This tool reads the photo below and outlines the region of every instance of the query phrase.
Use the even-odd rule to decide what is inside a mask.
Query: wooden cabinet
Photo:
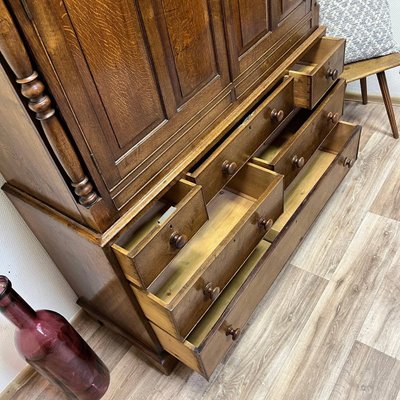
[[[292,52],[315,28],[314,12],[309,0],[285,9],[290,14],[278,24],[274,23],[274,10],[281,7],[280,1],[214,0],[139,0],[135,2],[103,0],[86,1],[66,0],[59,2],[52,0],[9,0],[11,8],[53,95],[66,125],[105,205],[106,211],[105,224],[109,226],[130,207],[140,202],[144,195],[153,197],[161,194],[180,172],[203,154],[228,131],[220,128],[213,130],[228,115],[235,118],[224,126],[229,127],[245,116],[245,108],[238,110],[239,104],[276,69],[283,55]]]
[[[0,60],[7,74],[0,73],[0,79],[16,79],[16,83],[1,92],[0,125],[0,170],[8,181],[3,188],[79,297],[79,304],[93,316],[131,341],[160,369],[169,373],[178,359],[208,378],[237,338],[258,303],[357,157],[359,128],[339,122],[343,107],[344,81],[337,79],[343,65],[343,41],[323,38],[326,29],[318,27],[318,8],[311,0],[90,0],[0,0]],[[36,118],[36,124],[21,123],[20,116],[27,118],[26,104]],[[13,86],[25,100],[16,103]],[[28,125],[30,131],[16,132]],[[13,103],[19,112],[10,112]]]

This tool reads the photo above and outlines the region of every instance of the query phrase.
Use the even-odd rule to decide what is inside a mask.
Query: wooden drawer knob
[[[181,235],[180,233],[176,232],[174,232],[170,237],[170,244],[174,246],[177,249],[182,249],[186,244],[188,240],[186,235]]]
[[[336,81],[339,75],[339,73],[337,69],[334,69],[330,68],[329,70],[328,68],[327,74],[328,75],[326,75],[329,80],[329,78],[332,79],[334,81]]]
[[[305,161],[304,157],[298,157],[296,154],[292,159],[292,165],[297,168],[302,168],[304,166],[305,162]]]
[[[283,110],[281,110],[273,109],[271,112],[271,120],[273,121],[280,122],[278,123],[282,122],[285,116],[285,114]]]
[[[329,112],[327,118],[328,116],[328,120],[329,120],[333,123],[335,124],[339,122],[340,118],[340,117],[339,113],[335,113]]]
[[[237,170],[237,164],[234,162],[230,162],[232,161],[225,160],[222,165],[222,172],[228,175],[234,175]]]
[[[272,227],[274,222],[273,219],[271,219],[261,218],[259,221],[259,226],[265,230],[265,231],[269,231]]]
[[[206,284],[204,288],[204,292],[205,296],[209,298],[214,301],[219,295],[220,293],[220,289],[217,285],[217,287],[214,287],[213,283],[210,282]]]
[[[234,330],[232,326],[229,326],[226,331],[226,336],[232,336],[232,340],[235,341],[238,339],[241,333],[241,330],[239,328],[235,329]]]
[[[344,166],[350,168],[348,169],[352,168],[355,162],[356,161],[347,157],[344,160],[343,164]]]

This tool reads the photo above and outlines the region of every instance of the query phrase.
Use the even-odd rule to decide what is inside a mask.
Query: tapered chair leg
[[[368,104],[368,97],[367,82],[367,78],[361,78],[360,80],[361,90],[362,98],[362,102],[364,105]]]
[[[392,130],[394,138],[398,139],[399,135],[397,123],[389,90],[386,77],[384,70],[383,72],[379,72],[377,75],[382,94],[384,102],[387,112]]]

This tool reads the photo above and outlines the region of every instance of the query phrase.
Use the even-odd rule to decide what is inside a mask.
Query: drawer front
[[[270,166],[275,171],[285,176],[285,188],[289,185],[301,170],[324,140],[331,130],[335,127],[343,113],[343,109],[345,88],[345,83],[342,79],[306,123],[294,136],[289,146],[286,147],[282,153],[278,155]]]
[[[181,179],[167,195],[169,197],[173,197],[171,203],[176,204],[175,209],[171,214],[158,223],[154,229],[130,251],[117,244],[113,244],[114,251],[127,278],[138,286],[147,288],[162,271],[165,267],[176,255],[180,250],[186,244],[208,219],[207,212],[202,193],[201,187]]]
[[[259,171],[260,182],[256,182],[260,187],[266,174],[273,177],[273,181],[254,205],[239,222],[216,251],[211,253],[201,266],[198,274],[189,282],[185,284],[185,290],[178,294],[172,303],[166,304],[157,301],[154,294],[148,294],[134,288],[135,293],[147,318],[179,340],[183,340],[189,333],[211,305],[218,297],[246,259],[273,224],[283,212],[283,177],[253,164],[247,164],[237,175],[231,183],[230,189],[235,190],[233,183],[242,179],[246,179],[245,175],[248,168]],[[171,292],[168,287],[164,291]]]
[[[244,264],[243,268],[252,268],[246,272],[245,281],[235,285],[235,279],[240,279],[242,269],[226,289],[227,303],[224,311],[218,310],[218,302],[211,308],[190,336],[182,343],[173,338],[163,330],[153,325],[155,331],[162,345],[165,349],[191,368],[197,371],[208,379],[240,334],[255,309],[268,290],[303,237],[349,170],[344,160],[349,159],[356,160],[360,133],[357,127],[352,126],[352,139],[334,160],[326,173],[290,220],[279,236],[269,245],[261,244],[255,249],[261,253],[255,259],[254,266]],[[206,329],[215,319],[210,315],[214,312],[219,317],[207,333]],[[230,297],[229,292],[230,287],[237,292]],[[220,307],[226,305],[221,303]],[[205,328],[205,332],[200,331]]]
[[[249,159],[264,141],[270,136],[273,131],[281,125],[294,109],[293,92],[293,79],[288,78],[231,134],[223,143],[207,160],[194,170],[189,173],[186,178],[202,186],[206,203],[222,188]]]
[[[312,86],[312,97],[311,108],[313,108],[331,87],[336,81],[343,71],[344,67],[345,40],[341,39],[335,39],[325,38],[324,40],[332,41],[332,53],[328,60],[322,65],[313,77]]]
[[[315,45],[293,69],[289,71],[289,75],[294,77],[294,89],[295,105],[302,108],[313,109],[322,98],[338,79],[344,68],[345,39],[321,38],[320,42]]]

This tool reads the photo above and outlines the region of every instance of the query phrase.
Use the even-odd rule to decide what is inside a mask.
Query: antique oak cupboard
[[[0,170],[7,182],[3,188],[79,297],[79,303],[87,312],[134,343],[152,363],[168,374],[178,360],[208,378],[240,334],[255,308],[357,157],[360,128],[341,121],[345,83],[341,80],[345,43],[342,39],[324,37],[326,29],[318,26],[318,5],[309,0],[0,0],[1,95],[0,142]]]

